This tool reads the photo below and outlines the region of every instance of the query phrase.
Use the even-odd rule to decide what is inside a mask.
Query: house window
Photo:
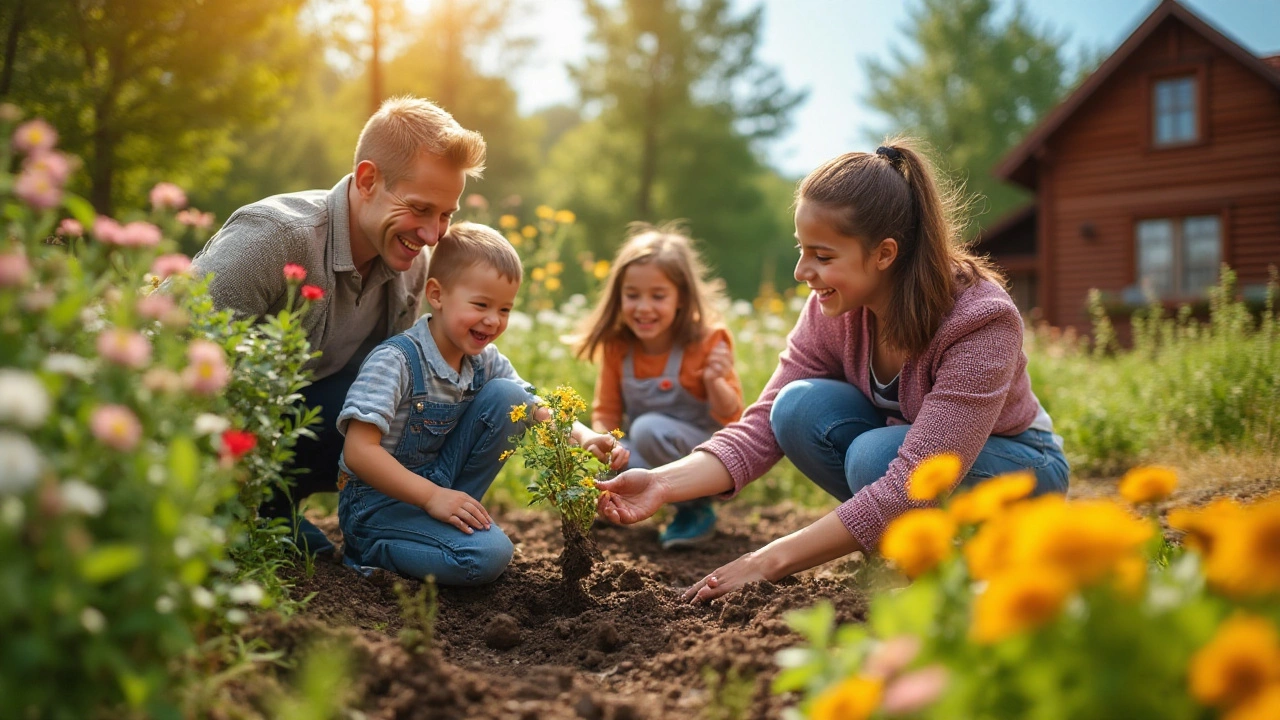
[[[1214,215],[1142,220],[1136,226],[1137,281],[1144,293],[1159,298],[1203,296],[1208,288],[1217,283],[1221,254],[1221,229],[1219,216]]]
[[[1197,111],[1197,84],[1195,75],[1158,80],[1154,85],[1154,144],[1158,146],[1188,143],[1198,140],[1199,133]]]

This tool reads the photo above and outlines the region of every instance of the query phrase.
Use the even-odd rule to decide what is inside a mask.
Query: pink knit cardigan
[[[1023,322],[1006,291],[985,280],[956,294],[956,303],[921,356],[909,358],[902,367],[899,386],[900,410],[911,428],[886,474],[837,508],[838,516],[864,549],[876,552],[886,524],[905,511],[924,505],[908,499],[905,483],[920,461],[944,451],[960,455],[966,473],[990,435],[1014,436],[1028,429],[1040,407],[1031,389],[1022,346]],[[785,385],[803,378],[831,378],[849,382],[869,398],[869,325],[873,318],[865,308],[831,318],[823,315],[812,295],[791,333],[777,368],[757,401],[746,410],[740,421],[729,425],[694,450],[711,453],[727,467],[735,485],[730,498],[784,457],[772,430],[769,416],[775,397]]]

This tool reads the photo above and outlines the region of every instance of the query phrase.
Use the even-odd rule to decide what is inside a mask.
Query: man
[[[310,364],[315,382],[303,391],[306,405],[322,408],[316,440],[303,439],[296,445],[294,503],[315,492],[333,492],[343,440],[334,423],[363,358],[381,341],[408,328],[417,319],[426,279],[429,249],[446,233],[468,177],[479,177],[484,167],[486,147],[480,134],[462,128],[446,111],[427,101],[408,97],[388,99],[364,125],[355,151],[354,170],[329,191],[315,190],[274,196],[238,209],[192,262],[197,274],[215,273],[209,289],[215,305],[255,319],[279,312],[287,299],[283,265],[294,262],[307,270],[307,281],[325,291],[303,320],[312,349],[323,354]],[[298,532],[312,554],[333,550],[330,542],[309,521],[299,519]],[[294,507],[279,493],[259,510],[264,517],[292,517]]]

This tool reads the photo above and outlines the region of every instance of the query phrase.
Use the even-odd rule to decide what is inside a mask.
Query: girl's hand
[[[760,555],[760,550],[746,554],[734,561],[718,569],[696,583],[684,593],[682,599],[695,604],[709,601],[738,589],[750,583],[769,579],[766,575]]]
[[[726,377],[733,368],[733,355],[727,344],[721,339],[708,354],[707,363],[703,371],[703,378],[705,383],[710,383],[719,378]]]
[[[597,481],[596,487],[603,491],[598,501],[598,513],[615,524],[631,524],[648,518],[666,503],[668,485],[664,477],[655,471],[647,469],[631,469],[612,479]]]
[[[626,467],[629,460],[629,451],[620,444],[612,435],[604,434],[593,434],[582,441],[582,446],[593,454],[597,459],[608,464],[614,470],[620,470]]]
[[[475,529],[489,529],[492,522],[491,517],[479,502],[465,493],[442,487],[437,487],[421,508],[434,519],[453,525],[466,534],[472,534]]]

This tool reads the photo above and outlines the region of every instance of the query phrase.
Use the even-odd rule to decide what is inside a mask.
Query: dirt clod
[[[613,622],[606,620],[598,623],[595,629],[596,644],[599,649],[606,652],[610,652],[617,648],[621,643],[621,639],[618,631]]]
[[[513,616],[503,613],[499,613],[493,617],[487,626],[485,632],[484,639],[487,646],[496,650],[507,650],[515,647],[522,642],[520,627]]]

